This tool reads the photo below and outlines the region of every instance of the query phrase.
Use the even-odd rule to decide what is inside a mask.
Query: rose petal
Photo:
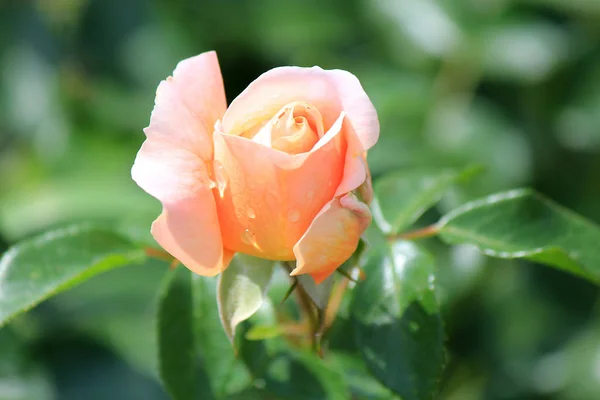
[[[210,218],[203,218],[202,214],[196,211],[205,209],[201,201],[190,200],[189,202],[180,202],[177,207],[164,207],[162,213],[152,224],[151,232],[156,241],[168,252],[176,258],[186,267],[197,274],[205,276],[214,276],[226,269],[235,253],[222,248],[219,229]]]
[[[307,68],[295,67],[279,67],[271,70],[263,74],[248,86],[232,103],[223,118],[223,132],[240,135],[269,119],[286,104],[293,102],[306,102],[316,107],[323,116],[325,127],[330,127],[342,111],[344,111],[362,146],[366,150],[375,144],[379,135],[379,124],[376,111],[357,78],[349,72],[340,70],[324,70],[318,67]]]
[[[336,191],[335,196],[340,196],[356,189],[366,181],[368,174],[367,175],[368,167],[364,161],[364,156],[365,152],[358,138],[352,129],[346,129],[345,132],[347,144],[347,149],[344,162],[344,171],[342,180]]]
[[[144,131],[149,139],[165,141],[175,144],[194,152],[206,160],[212,158],[212,133],[215,122],[222,117],[226,109],[226,101],[221,72],[215,52],[207,52],[180,62],[174,71],[173,77],[161,82],[157,90],[154,109],[151,116],[150,124]]]
[[[329,137],[329,141],[313,151],[296,155],[291,155],[265,146],[243,137],[215,132],[214,138],[215,148],[215,158],[222,166],[227,183],[223,196],[217,198],[217,206],[224,245],[226,248],[269,259],[288,260],[295,258],[292,249],[294,245],[304,233],[321,208],[332,198],[342,176],[343,156],[345,152],[345,145],[341,139],[344,118],[342,114],[329,133],[323,135]]]
[[[360,237],[371,221],[371,214],[369,208],[358,200],[354,195],[349,193],[340,199],[336,198],[326,204],[316,217],[306,232],[294,247],[293,251],[297,261],[296,267],[290,275],[311,274],[317,284],[323,281],[351,256],[358,246]]]
[[[254,141],[289,154],[297,154],[309,152],[324,134],[321,114],[315,108],[303,103],[290,103],[283,108],[251,139]]]
[[[148,139],[141,147],[132,170],[132,176],[139,186],[163,203],[163,213],[154,223],[152,229],[153,236],[162,247],[191,270],[202,275],[211,276],[217,274],[226,267],[223,257],[223,248],[214,198],[212,192],[204,182],[209,180],[204,163],[200,157],[186,150],[175,147],[171,144]]]
[[[152,233],[161,246],[193,271],[203,275],[216,275],[228,265],[228,252],[224,253],[214,198],[209,186],[210,180],[206,164],[213,155],[212,136],[213,126],[225,111],[226,106],[224,90],[218,62],[214,52],[209,52],[180,62],[174,72],[174,77],[162,82],[157,91],[156,101],[149,127],[145,129],[147,137],[138,154],[132,170],[132,177],[140,187],[163,203],[163,212],[152,226]]]

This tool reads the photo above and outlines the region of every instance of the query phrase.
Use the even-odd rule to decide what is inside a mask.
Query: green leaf
[[[366,280],[356,286],[350,308],[356,342],[368,367],[375,377],[406,400],[417,400],[432,399],[436,392],[445,361],[443,328],[435,293],[434,261],[432,256],[412,242],[398,241],[388,245],[379,246],[371,251],[364,266]]]
[[[256,386],[263,388],[266,394],[264,399],[287,399],[339,400],[351,398],[341,370],[338,364],[332,363],[328,356],[325,361],[320,359],[313,353],[300,351],[291,346],[282,336],[274,337],[267,340],[242,340],[257,327],[273,327],[276,320],[275,310],[270,301],[265,301],[259,312],[241,325],[242,333],[238,336],[239,348],[239,354],[253,374]]]
[[[471,167],[463,170],[447,169],[438,170],[426,169],[403,170],[388,174],[376,181],[374,186],[375,196],[372,206],[374,219],[382,231],[387,234],[396,234],[408,227],[413,223],[431,207],[437,203],[448,189],[457,182],[468,179],[482,169],[478,167]]]
[[[165,279],[159,298],[157,321],[159,368],[160,377],[167,391],[174,400],[191,400],[195,399],[196,363],[194,349],[194,329],[192,295],[191,272],[182,266],[169,272]]]
[[[32,351],[26,347],[24,342],[20,336],[8,326],[0,330],[0,380],[0,399],[5,400],[51,400],[56,398],[54,385],[49,375],[42,365],[38,365],[32,355]]]
[[[451,244],[465,243],[474,245],[490,256],[502,258],[523,258],[540,263],[549,265],[572,273],[596,283],[600,283],[600,252],[598,248],[600,241],[600,228],[582,217],[529,189],[519,189],[492,195],[466,204],[443,217],[438,226],[441,238]]]
[[[237,254],[227,269],[220,275],[218,283],[218,305],[219,315],[225,332],[233,343],[236,325],[251,317],[260,307],[266,296],[266,291],[274,269],[274,262],[240,254]]]
[[[345,380],[353,395],[353,398],[362,399],[385,400],[400,399],[380,382],[370,375],[363,360],[356,356],[344,353],[328,354],[328,359],[332,359],[344,373]]]
[[[199,276],[194,274],[192,280],[193,290],[194,318],[195,324],[194,328],[196,345],[203,364],[206,368],[206,372],[214,394],[218,398],[245,390],[251,382],[251,378],[243,363],[236,358],[233,346],[226,334],[220,321],[217,300],[217,286],[215,278]]]
[[[265,383],[265,390],[281,399],[300,400],[308,399],[323,400],[345,400],[350,398],[349,392],[341,372],[336,366],[319,359],[313,353],[290,350],[280,352],[269,358],[269,364],[266,370]]]
[[[42,301],[50,297],[105,271],[130,264],[142,262],[145,258],[144,249],[138,248],[122,237],[107,229],[90,225],[76,225],[46,233],[18,244],[7,251],[0,260],[0,326],[18,314],[27,311]]]

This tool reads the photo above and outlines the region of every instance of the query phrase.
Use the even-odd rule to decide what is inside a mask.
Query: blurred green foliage
[[[382,128],[380,141],[368,155],[374,178],[402,167],[458,167],[483,163],[487,171],[444,197],[436,210],[426,213],[418,222],[424,224],[473,197],[526,185],[600,223],[600,2],[596,0],[99,0],[0,0],[0,252],[13,242],[56,225],[88,219],[117,223],[144,236],[160,205],[131,182],[129,171],[147,125],[157,83],[170,74],[178,60],[212,49],[218,51],[229,101],[259,74],[278,65],[296,65],[346,69],[357,75],[377,108]],[[469,246],[444,247],[435,241],[431,244],[438,257],[439,294],[448,337],[449,362],[440,399],[591,400],[600,398],[600,311],[595,306],[599,291],[590,284],[566,274],[519,261],[486,259]],[[165,263],[151,262],[145,265],[109,272],[51,300],[0,330],[0,399],[166,399],[156,377],[152,312]],[[344,309],[332,333],[331,346],[344,349]],[[286,292],[284,280],[271,291]]]

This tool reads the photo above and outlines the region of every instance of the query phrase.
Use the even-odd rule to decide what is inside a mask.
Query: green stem
[[[391,235],[387,237],[388,241],[393,241],[398,239],[407,240],[412,240],[426,238],[430,237],[435,236],[439,233],[439,229],[437,225],[430,225],[423,228],[408,232],[396,235]]]
[[[300,306],[305,316],[308,320],[310,324],[312,333],[316,331],[318,322],[317,316],[315,314],[314,310],[315,308],[310,298],[302,286],[298,282],[297,277],[291,277],[295,286],[295,292],[298,299],[299,306]],[[289,274],[293,271],[294,267],[291,262],[287,261],[281,263]]]

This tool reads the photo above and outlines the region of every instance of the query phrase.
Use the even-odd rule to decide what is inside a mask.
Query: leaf
[[[471,167],[463,170],[447,169],[440,170],[422,169],[404,170],[388,174],[376,181],[374,186],[375,196],[372,206],[374,219],[382,231],[387,234],[396,234],[408,227],[413,223],[431,207],[436,204],[450,187],[458,182],[469,178],[482,169],[478,167]]]
[[[107,229],[90,225],[76,225],[48,232],[34,238],[23,241],[7,251],[0,260],[0,327],[13,317],[28,310],[48,298],[105,271],[130,264],[142,262],[145,258],[144,249],[138,248],[122,237]]]
[[[288,349],[268,358],[269,365],[266,369],[265,384],[265,390],[277,398],[295,400],[313,399],[318,400],[345,400],[350,398],[348,389],[340,370],[318,358],[314,354]]]
[[[338,353],[328,355],[329,359],[333,358],[334,362],[343,370],[346,383],[350,388],[354,398],[361,399],[393,400],[399,398],[380,382],[371,376],[365,365],[364,361],[357,356],[344,353]]]
[[[501,258],[523,258],[555,267],[587,279],[598,284],[600,280],[600,251],[598,247],[600,240],[600,228],[582,217],[529,189],[519,189],[493,195],[468,203],[444,216],[439,223],[438,227],[441,239],[451,244],[473,244],[490,256]]]
[[[0,399],[5,400],[51,400],[56,397],[54,383],[44,367],[44,366],[35,362],[35,358],[32,357],[31,350],[26,347],[21,337],[8,326],[0,330],[0,370]]]
[[[250,317],[259,309],[266,296],[266,291],[274,269],[274,262],[240,254],[236,254],[229,267],[220,275],[218,283],[218,308],[221,321],[226,334],[233,343],[236,326]]]
[[[239,345],[239,355],[252,372],[256,386],[261,387],[265,393],[264,399],[284,399],[343,400],[351,398],[344,380],[342,371],[337,364],[331,363],[329,359],[321,360],[314,353],[299,351],[281,336],[273,337],[266,340],[244,340],[244,337],[256,328],[274,326],[277,317],[270,301],[265,301],[259,311],[253,317],[241,324],[242,333],[237,338]],[[280,326],[284,331],[286,326]]]
[[[365,265],[366,280],[355,287],[350,308],[356,342],[368,367],[375,377],[406,400],[417,400],[432,399],[436,392],[443,368],[445,359],[443,344],[444,337],[442,323],[435,294],[434,258],[413,242],[397,241],[389,245],[379,246],[371,251]]]
[[[193,274],[192,285],[194,311],[195,331],[194,335],[198,353],[202,360],[202,364],[206,366],[206,373],[210,382],[214,395],[218,398],[239,392],[247,388],[250,383],[251,378],[243,363],[235,357],[234,349],[221,324],[217,301],[217,288],[216,279],[211,277],[205,277]]]
[[[194,329],[192,295],[191,274],[186,268],[180,267],[169,272],[165,279],[159,298],[157,321],[159,366],[159,372],[163,383],[171,397],[175,400],[191,400],[195,398],[196,364],[194,349]]]

